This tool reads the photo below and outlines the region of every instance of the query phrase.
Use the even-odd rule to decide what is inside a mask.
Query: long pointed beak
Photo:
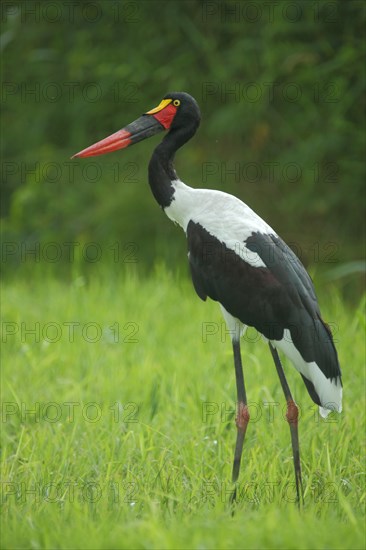
[[[177,111],[177,107],[172,104],[171,100],[163,99],[159,106],[143,115],[136,120],[117,132],[77,153],[70,158],[77,158],[95,156],[104,154],[128,147],[160,132],[170,128]]]
[[[129,146],[165,130],[164,126],[152,116],[148,115],[144,115],[139,118],[124,128],[118,131],[98,142],[75,154],[72,158],[88,157],[101,155],[121,149],[129,147]]]

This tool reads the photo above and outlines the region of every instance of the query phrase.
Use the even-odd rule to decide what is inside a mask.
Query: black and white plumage
[[[299,259],[267,223],[238,198],[220,191],[190,188],[178,178],[173,165],[175,152],[195,134],[200,122],[200,112],[196,101],[188,94],[175,92],[166,95],[158,107],[150,111],[120,131],[75,155],[79,157],[92,156],[124,148],[165,129],[170,131],[154,151],[149,166],[149,182],[154,196],[169,218],[181,226],[187,235],[189,263],[194,287],[201,300],[211,298],[219,303],[232,337],[238,396],[237,441],[233,471],[233,481],[238,477],[243,442],[249,418],[240,354],[240,337],[248,326],[253,327],[269,342],[271,351],[287,402],[293,448],[298,500],[300,498],[301,476],[297,427],[297,408],[290,391],[276,350],[283,352],[301,375],[312,400],[320,406],[320,413],[324,417],[332,410],[342,412],[342,391],[341,372],[331,332],[322,319],[312,281]]]

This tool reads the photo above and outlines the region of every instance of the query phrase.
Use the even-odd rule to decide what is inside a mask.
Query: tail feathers
[[[342,411],[342,403],[340,402],[341,403],[337,406],[333,408],[324,407],[320,406],[319,408],[319,412],[322,417],[323,418],[327,418],[327,417],[331,411],[335,411],[339,413],[343,412]],[[342,389],[341,392],[342,394]]]
[[[307,389],[309,394],[311,398],[315,403],[321,407],[321,403],[318,395],[315,390],[313,383],[309,380],[301,373],[300,373]]]
[[[334,342],[332,333],[329,325],[319,316],[318,320],[314,320],[316,338],[313,339],[316,341],[316,351],[319,356],[319,361],[315,359],[316,362],[327,377],[328,378],[337,380],[338,378],[341,383],[341,371],[337,351]]]
[[[319,408],[319,412],[321,416],[321,417],[325,419],[330,414],[331,410],[320,406]]]
[[[301,373],[300,373],[310,396],[315,403],[319,406],[320,415],[324,418],[328,416],[330,412],[334,410],[340,413],[342,412],[342,387],[340,377],[334,380],[324,379],[317,383],[318,393],[315,388],[313,383],[309,380]],[[322,395],[319,397],[318,391]]]
[[[335,375],[331,376],[328,371],[329,379],[314,359],[308,361],[303,358],[296,346],[292,341],[290,332],[285,329],[285,334],[283,339],[278,341],[274,340],[273,345],[278,348],[290,359],[297,371],[301,374],[306,387],[311,398],[320,408],[320,413],[322,417],[326,417],[330,411],[334,410],[340,413],[342,410],[342,387],[340,371]]]
[[[305,362],[310,363],[315,362],[318,367],[328,379],[335,380],[341,376],[341,372],[337,353],[329,326],[319,317],[313,318],[308,315],[306,311],[302,310],[299,314],[299,318],[294,320],[293,324],[290,329],[290,336],[291,340]]]
[[[310,396],[315,403],[319,405],[319,413],[325,419],[331,411],[334,410],[340,413],[342,410],[342,387],[341,370],[339,364],[337,353],[330,328],[318,315],[318,320],[313,320],[315,329],[309,346],[310,356],[312,356],[312,360],[307,362],[307,367],[308,375],[302,370],[301,374]]]

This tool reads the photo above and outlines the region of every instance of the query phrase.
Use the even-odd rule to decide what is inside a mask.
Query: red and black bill
[[[159,106],[149,111],[130,124],[106,138],[90,146],[76,154],[71,158],[78,158],[95,156],[104,154],[128,147],[160,132],[170,128],[177,111],[177,107],[173,104],[171,99],[163,99]]]

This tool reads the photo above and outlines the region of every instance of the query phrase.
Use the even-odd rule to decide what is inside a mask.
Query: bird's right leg
[[[237,416],[236,418],[237,434],[234,458],[233,464],[232,477],[233,483],[236,483],[239,475],[242,452],[245,435],[250,416],[248,410],[242,365],[239,339],[232,339],[234,359],[237,393]],[[232,495],[231,502],[236,502],[236,486]]]
[[[283,369],[277,350],[269,342],[269,347],[272,355],[285,397],[287,402],[287,411],[286,416],[290,429],[293,454],[293,458],[295,474],[295,478],[297,497],[297,501],[299,508],[303,501],[303,490],[301,470],[298,429],[298,408],[293,398],[288,384]]]

